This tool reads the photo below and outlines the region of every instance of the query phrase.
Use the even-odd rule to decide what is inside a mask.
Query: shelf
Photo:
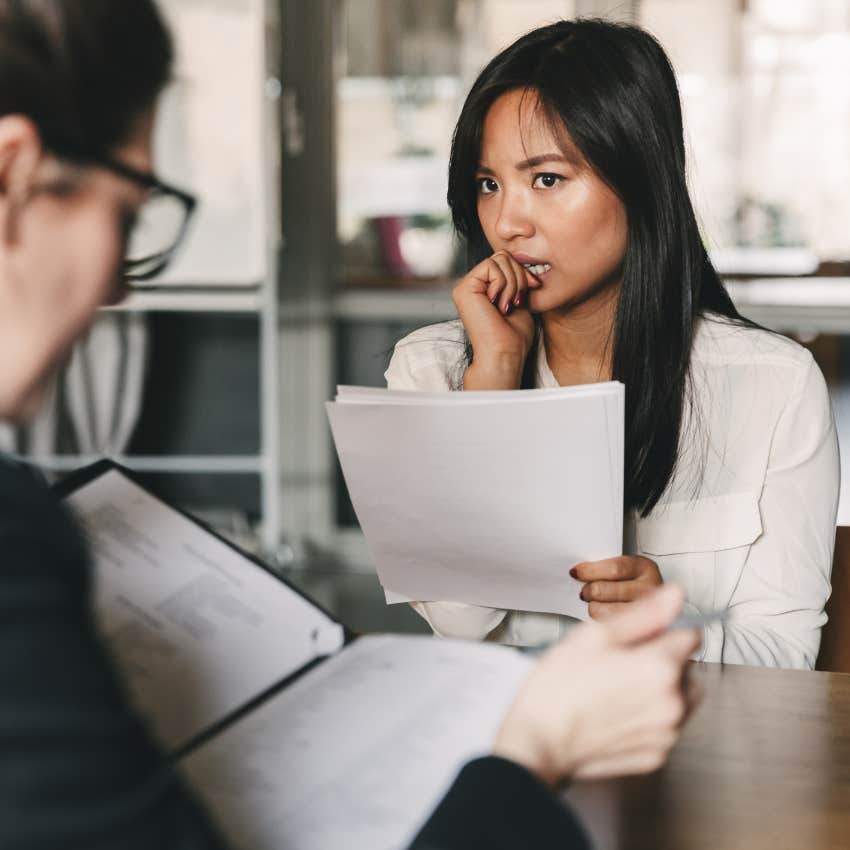
[[[261,474],[263,467],[262,457],[256,456],[143,456],[116,456],[111,459],[135,471],[148,473],[227,474]],[[24,460],[47,471],[59,472],[73,471],[101,460],[101,456],[73,455],[52,455],[48,456],[27,456]]]
[[[818,256],[808,249],[786,247],[768,248],[742,247],[730,247],[711,251],[711,261],[718,273],[724,276],[731,277],[740,275],[764,277],[781,275],[788,276],[811,275],[818,271],[820,264]]]
[[[256,286],[237,289],[194,289],[184,288],[172,290],[161,288],[153,290],[133,290],[122,303],[114,306],[102,308],[104,312],[196,312],[225,313],[258,313],[262,307],[262,294]]]
[[[795,278],[763,278],[744,281],[727,281],[726,285],[738,309],[748,318],[777,330],[796,333],[821,333],[850,334],[850,277],[799,277]],[[369,289],[341,291],[333,300],[333,314],[336,319],[353,322],[391,321],[436,322],[456,317],[450,288],[431,289]]]
[[[456,317],[456,311],[451,296],[451,288],[387,289],[343,290],[335,296],[333,303],[333,313],[335,318],[351,321],[380,321],[384,320],[399,321],[440,321]]]
[[[776,330],[806,334],[828,333],[835,334],[850,334],[850,277],[794,278],[758,279],[745,282],[727,281],[727,288],[740,312],[752,320]]]
[[[760,278],[744,282],[732,280],[727,281],[727,287],[737,304],[761,305],[815,307],[833,308],[838,307],[850,307],[850,277],[803,277],[799,278]]]

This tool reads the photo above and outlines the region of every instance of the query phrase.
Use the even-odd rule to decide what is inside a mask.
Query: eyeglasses
[[[187,233],[194,212],[197,206],[197,199],[192,195],[161,181],[152,174],[144,172],[112,159],[98,157],[94,163],[120,176],[133,181],[147,190],[147,196],[140,208],[127,236],[127,245],[123,269],[125,279],[129,281],[147,281],[162,273],[172,261]]]
[[[161,181],[153,174],[136,169],[110,157],[79,152],[74,146],[62,144],[51,147],[60,156],[80,164],[103,168],[144,188],[148,194],[127,232],[123,276],[126,281],[147,281],[161,274],[173,260],[187,233],[198,202],[193,195]]]

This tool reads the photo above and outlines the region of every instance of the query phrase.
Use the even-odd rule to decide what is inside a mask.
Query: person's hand
[[[473,349],[473,360],[464,377],[464,389],[515,389],[520,386],[523,367],[534,338],[534,321],[527,308],[527,294],[529,289],[537,289],[543,284],[507,252],[500,251],[473,268],[453,289],[453,299]]]
[[[648,558],[636,556],[623,556],[594,562],[581,563],[570,569],[570,575],[585,584],[580,594],[581,599],[589,603],[588,610],[592,619],[602,619],[620,611],[625,603],[634,601],[662,584],[663,580],[657,564]]]
[[[677,738],[679,729],[698,698],[685,676],[687,660],[700,644],[700,632],[682,629],[666,630],[682,609],[683,592],[672,584],[648,595],[602,623],[590,622],[577,627],[567,638],[546,653],[525,680],[497,735],[493,754],[517,762],[553,786],[568,778],[601,778],[652,771],[663,764]]]

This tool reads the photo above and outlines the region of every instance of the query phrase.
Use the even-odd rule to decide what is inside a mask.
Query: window
[[[447,165],[452,130],[464,96],[476,73],[499,49],[525,31],[558,18],[603,11],[636,20],[660,38],[676,66],[684,108],[692,190],[706,240],[722,271],[731,275],[749,268],[742,260],[759,248],[792,258],[787,272],[813,272],[822,262],[850,260],[850,85],[850,0],[646,0],[623,4],[557,0],[442,0],[425,4],[409,0],[351,0],[343,3],[337,90],[338,218],[342,258],[341,281],[347,285],[409,286],[438,284],[462,272],[445,202]],[[775,273],[784,267],[769,264],[763,271]]]

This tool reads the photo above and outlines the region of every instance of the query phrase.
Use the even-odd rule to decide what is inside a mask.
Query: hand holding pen
[[[521,689],[497,737],[494,753],[522,764],[552,786],[567,778],[599,778],[655,770],[665,761],[678,736],[678,732],[700,698],[687,676],[687,660],[700,644],[701,632],[691,627],[679,627],[684,597],[680,588],[669,585],[651,593],[602,622],[585,622],[542,655]]]

